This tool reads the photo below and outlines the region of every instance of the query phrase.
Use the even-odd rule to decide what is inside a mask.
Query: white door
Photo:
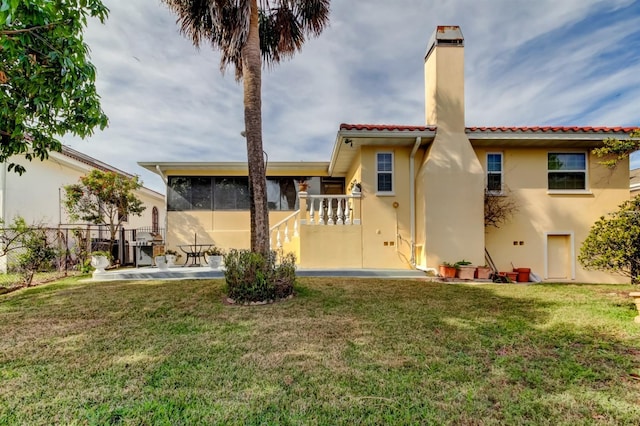
[[[570,235],[547,235],[547,279],[561,279],[563,280],[571,278],[571,240]]]

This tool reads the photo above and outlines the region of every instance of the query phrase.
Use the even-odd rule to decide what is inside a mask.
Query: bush
[[[0,240],[1,244],[0,255],[7,256],[12,255],[9,266],[10,270],[19,273],[25,285],[30,287],[35,273],[49,271],[54,268],[54,264],[58,256],[58,252],[54,246],[47,240],[47,234],[46,229],[42,224],[27,225],[26,221],[21,217],[15,217],[12,223],[6,224],[0,220],[0,224],[3,228],[0,233]]]
[[[272,252],[268,257],[248,250],[233,250],[224,256],[225,268],[225,275],[228,297],[239,303],[269,301],[286,298],[293,293],[293,287],[295,280],[295,255],[291,253],[278,256],[276,252]]]
[[[592,227],[589,234],[582,244],[578,260],[586,270],[598,270],[630,276],[632,284],[640,284],[640,195],[621,204],[618,210],[600,218]]]

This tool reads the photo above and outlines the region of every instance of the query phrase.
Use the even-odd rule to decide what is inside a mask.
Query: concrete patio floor
[[[212,279],[224,277],[224,270],[214,269],[207,266],[199,267],[173,267],[166,269],[161,269],[154,267],[126,268],[108,270],[103,273],[94,273],[93,277],[87,281],[143,280],[173,280],[196,279]],[[435,277],[429,277],[425,272],[417,270],[373,269],[297,269],[296,274],[302,277],[337,277],[378,278],[391,278],[432,279]]]

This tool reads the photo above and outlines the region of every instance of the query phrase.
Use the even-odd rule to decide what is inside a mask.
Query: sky
[[[459,25],[465,38],[465,97],[467,126],[530,126],[553,125],[603,126],[640,126],[640,1],[625,0],[333,0],[329,27],[317,38],[309,39],[297,56],[263,72],[263,144],[270,161],[328,161],[340,123],[424,125],[424,59],[428,41],[437,25]],[[102,0],[111,11],[105,25],[91,20],[84,35],[97,71],[97,85],[104,111],[109,116],[109,127],[84,140],[65,136],[62,143],[129,173],[140,175],[147,187],[164,193],[162,179],[137,165],[138,161],[246,161],[241,84],[235,81],[233,68],[221,73],[218,53],[206,44],[197,49],[180,33],[176,18],[160,0]],[[640,167],[640,157],[632,157],[632,168]]]

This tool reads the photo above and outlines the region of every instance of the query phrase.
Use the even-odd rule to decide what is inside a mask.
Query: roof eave
[[[425,141],[434,138],[437,130],[433,129],[373,129],[369,130],[359,129],[340,129],[337,133],[333,148],[329,165],[329,175],[333,176],[335,169],[335,165],[340,152],[351,137],[353,145],[354,139],[357,146],[358,144],[358,139],[369,138],[396,138],[407,139],[407,145],[413,144],[417,137],[422,137]]]

